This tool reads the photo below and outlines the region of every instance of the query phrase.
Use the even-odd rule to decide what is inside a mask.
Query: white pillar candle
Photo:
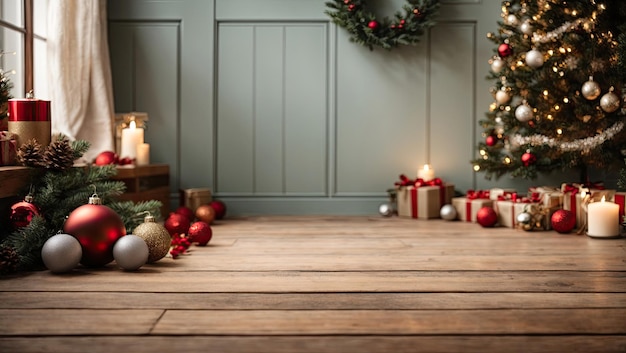
[[[135,159],[137,156],[137,145],[144,143],[144,130],[136,127],[135,121],[131,121],[128,128],[122,129],[121,143],[121,147],[120,158],[126,158]]]
[[[431,168],[429,164],[425,164],[422,169],[418,169],[417,173],[417,177],[424,180],[425,181],[429,181],[434,179],[435,178],[435,174],[434,169]]]
[[[587,215],[588,229],[587,234],[592,237],[614,237],[620,235],[619,214],[619,205],[612,202],[606,202],[604,196],[600,202],[593,202],[588,205]]]
[[[137,146],[136,161],[136,165],[139,166],[148,165],[150,162],[150,145],[147,143],[142,143],[138,145]]]

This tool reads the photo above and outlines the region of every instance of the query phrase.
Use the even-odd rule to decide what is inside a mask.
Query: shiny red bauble
[[[126,230],[123,222],[120,216],[109,207],[99,204],[87,204],[77,208],[70,214],[65,223],[64,228],[64,232],[77,238],[82,248],[83,254],[80,262],[84,265],[92,267],[103,266],[113,261],[113,248],[117,240],[126,234]]]
[[[521,157],[521,160],[524,166],[529,166],[535,163],[537,159],[535,155],[529,152],[525,152]]]
[[[371,21],[368,23],[368,27],[373,30],[375,30],[377,27],[378,29],[379,23],[376,21]]]
[[[510,45],[506,43],[503,43],[499,45],[498,49],[498,53],[501,58],[503,58],[507,57],[512,54],[513,51]]]
[[[490,135],[486,137],[485,141],[488,147],[489,146],[494,146],[498,142],[498,138],[496,136]]]
[[[497,214],[493,208],[488,206],[487,206],[480,208],[477,214],[477,221],[481,226],[486,227],[491,227],[495,226],[498,220]]]
[[[210,201],[209,205],[215,212],[215,219],[223,219],[226,213],[226,206],[222,201],[218,200],[215,200],[211,202]]]
[[[165,221],[164,226],[168,232],[172,236],[177,235],[179,236],[183,234],[187,234],[191,223],[190,219],[183,215],[178,213],[171,213]]]
[[[184,206],[179,206],[174,212],[174,213],[182,215],[186,217],[190,222],[194,220],[195,219],[195,215],[193,210],[191,208]]]
[[[197,221],[192,224],[189,229],[188,236],[192,243],[196,243],[200,246],[206,246],[212,238],[212,230],[209,224],[205,222],[201,221]]]
[[[576,218],[573,212],[568,210],[560,209],[555,211],[551,217],[551,222],[552,228],[556,231],[560,233],[569,233],[575,228],[576,224]]]
[[[119,160],[118,156],[115,152],[111,151],[104,151],[99,154],[95,159],[94,164],[100,166],[102,166],[112,164],[117,164]]]
[[[29,201],[28,195],[25,201],[21,201],[11,206],[10,221],[14,228],[20,228],[28,226],[32,220],[35,216],[40,214],[38,208],[34,204]],[[32,200],[31,196],[30,200]]]

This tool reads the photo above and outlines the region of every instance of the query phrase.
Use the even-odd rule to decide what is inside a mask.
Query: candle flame
[[[130,129],[136,129],[136,123],[133,119],[133,121],[130,121],[129,126]]]
[[[605,202],[605,197],[603,194],[601,201],[601,202]]]

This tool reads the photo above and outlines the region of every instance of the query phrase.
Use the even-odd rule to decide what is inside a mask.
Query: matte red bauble
[[[215,212],[215,219],[223,219],[226,213],[226,206],[222,201],[218,200],[215,200],[209,203],[209,204],[213,209]]]
[[[214,209],[208,204],[203,204],[205,205],[200,205],[196,210],[195,214],[198,220],[203,221],[209,224],[210,224],[214,221],[216,214]]]
[[[553,213],[551,218],[551,222],[552,228],[556,231],[560,233],[569,233],[575,228],[576,224],[576,218],[573,212],[568,210],[560,209]]]
[[[488,146],[492,146],[496,145],[496,144],[498,140],[496,136],[490,135],[491,136],[487,136],[485,141]]]
[[[195,216],[194,212],[191,208],[184,206],[179,206],[174,212],[174,213],[180,214],[186,217],[190,222],[194,220]]]
[[[10,222],[11,222],[14,228],[20,228],[28,226],[32,220],[34,216],[38,215],[40,214],[38,209],[32,202],[34,198],[30,195],[26,196],[24,201],[21,201],[11,206]]]
[[[499,45],[498,49],[498,53],[501,58],[504,58],[512,54],[512,49],[510,45],[506,43],[503,43]]]
[[[94,164],[100,166],[102,166],[112,164],[116,164],[118,161],[118,157],[116,153],[112,151],[105,151],[101,153],[95,158]]]
[[[530,166],[530,165],[535,163],[537,159],[535,155],[529,152],[525,152],[521,157],[521,160],[524,166]]]
[[[181,214],[177,213],[170,213],[170,214],[164,223],[164,226],[167,230],[171,236],[177,235],[179,236],[183,234],[187,234],[191,221],[185,216]]]
[[[83,254],[80,262],[84,265],[92,267],[103,266],[113,261],[113,248],[117,240],[126,234],[126,230],[123,222],[120,216],[110,208],[101,204],[100,198],[95,195],[89,198],[89,204],[84,205],[77,208],[70,214],[65,223],[64,228],[64,232],[77,238],[83,250]]]
[[[188,235],[192,243],[196,243],[200,246],[206,246],[212,238],[212,230],[209,224],[203,221],[194,222],[190,227]]]
[[[480,209],[479,210],[477,214],[477,221],[481,226],[486,227],[493,227],[497,222],[497,215],[495,211],[492,207],[485,206]]]

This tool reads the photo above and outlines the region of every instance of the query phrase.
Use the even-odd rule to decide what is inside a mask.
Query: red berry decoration
[[[213,201],[208,204],[212,207],[215,212],[215,219],[219,219],[217,220],[223,219],[226,213],[226,206],[222,201],[218,200]]]
[[[379,24],[378,22],[373,20],[368,23],[368,27],[373,30],[376,30],[374,29],[378,28]]]
[[[190,226],[188,235],[192,243],[196,243],[200,246],[206,246],[212,238],[212,230],[209,224],[205,222],[201,221],[197,221]]]
[[[94,164],[100,166],[108,165],[113,164],[117,164],[119,161],[118,155],[115,152],[111,151],[104,151],[99,154],[95,159]]]
[[[497,222],[497,215],[495,211],[492,207],[487,206],[480,208],[477,214],[477,221],[481,226],[486,227],[494,227]]]
[[[191,221],[187,217],[177,213],[171,213],[165,221],[164,226],[168,232],[171,236],[185,234],[188,232]]]
[[[488,146],[495,146],[498,141],[498,140],[496,136],[490,135],[491,136],[487,136],[485,141]]]
[[[101,204],[101,199],[95,194],[89,198],[89,203],[76,208],[69,216],[66,221],[64,227],[64,232],[77,238],[82,248],[82,257],[80,262],[84,265],[94,267],[103,266],[113,261],[113,248],[117,240],[126,234],[126,230],[123,222],[120,216],[110,208]]]
[[[576,224],[576,218],[572,211],[561,209],[559,209],[552,214],[551,221],[552,228],[556,231],[560,233],[569,233],[575,228]]]
[[[19,202],[11,206],[10,220],[14,228],[20,228],[28,226],[32,220],[34,216],[38,215],[40,214],[38,209],[32,202],[34,198],[30,195],[26,196],[24,201]]]
[[[529,166],[535,163],[537,159],[535,155],[529,152],[525,152],[521,157],[521,160],[524,166],[528,167]]]
[[[194,212],[191,208],[184,206],[180,206],[173,212],[184,216],[191,222],[194,220],[195,216]]]
[[[506,43],[503,43],[499,45],[498,49],[498,53],[501,58],[503,58],[507,57],[511,55],[513,51],[510,45]]]

